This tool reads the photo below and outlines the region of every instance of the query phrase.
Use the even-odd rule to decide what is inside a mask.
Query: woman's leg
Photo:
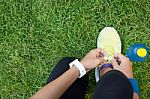
[[[98,81],[96,90],[94,94],[94,99],[133,99],[133,92],[132,87],[128,79],[124,74],[119,71],[115,70],[111,70],[109,71],[102,76],[99,81]]]
[[[85,76],[81,78],[76,80],[70,87],[62,96],[60,99],[84,99],[86,91],[88,84],[88,75],[86,74]],[[66,71],[69,69],[69,63],[75,60],[77,58],[66,57],[59,61],[51,73],[47,81],[47,84],[54,80],[64,73]]]

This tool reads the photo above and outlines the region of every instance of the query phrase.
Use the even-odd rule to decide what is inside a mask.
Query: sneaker
[[[104,58],[105,59],[107,63],[111,63],[111,61],[115,53],[121,53],[121,41],[119,35],[116,30],[112,27],[105,27],[100,33],[97,40],[97,48],[101,48],[104,49],[105,53],[106,51],[106,54]],[[96,67],[95,70],[95,74],[96,82],[98,82],[100,77],[99,68],[100,67]]]

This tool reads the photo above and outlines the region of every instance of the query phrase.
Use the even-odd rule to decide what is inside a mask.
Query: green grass
[[[150,48],[150,0],[81,0],[83,1],[77,0],[1,0],[0,3],[0,99],[26,99],[32,95],[44,85],[50,72],[51,72],[57,62],[63,57],[70,56],[82,58],[89,50],[96,47],[96,39],[98,35],[100,30],[106,26],[112,26],[116,28],[120,35],[122,40],[123,48],[122,52],[125,53],[129,45],[136,43],[144,43]],[[148,99],[150,96],[150,56],[145,62],[139,63],[133,63],[134,67],[134,77],[137,78],[140,87],[141,99]],[[87,98],[91,99],[92,95],[94,91],[95,83],[93,71],[90,76],[89,89],[87,93]]]

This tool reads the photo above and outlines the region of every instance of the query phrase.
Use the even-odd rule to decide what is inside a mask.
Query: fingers
[[[91,50],[92,53],[98,57],[104,57],[104,53],[103,55],[104,51],[104,50],[100,48],[96,48],[96,49]]]
[[[103,63],[105,63],[105,62],[104,58],[99,58],[97,59],[96,60],[97,66]]]
[[[114,59],[116,59],[116,60],[118,64],[118,65],[130,63],[130,62],[129,58],[121,54],[116,54],[114,55]]]
[[[116,53],[114,56],[114,58],[118,60],[119,61],[123,61],[121,60],[127,59],[127,57],[120,53]]]
[[[111,64],[112,64],[114,68],[118,66],[117,60],[113,58],[111,62]]]
[[[127,57],[121,54],[119,54],[118,57],[122,60],[126,58],[127,58]]]
[[[106,54],[106,52],[101,48],[97,48],[92,50],[90,50],[96,52],[96,55],[100,55],[99,54],[103,55],[103,58]]]
[[[104,55],[104,50],[100,48],[98,48],[94,50],[98,53],[95,54],[99,56],[98,57],[97,60],[99,64],[106,62],[105,61],[104,57],[103,59]]]
[[[105,59],[103,58],[99,58],[99,62],[102,63],[106,62],[105,61]]]
[[[92,50],[97,52],[97,53],[101,52],[102,49],[100,48],[97,48],[95,49]]]

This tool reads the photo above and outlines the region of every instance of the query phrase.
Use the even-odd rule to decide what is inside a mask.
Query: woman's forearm
[[[33,96],[32,95],[31,99],[59,99],[64,92],[68,89],[79,76],[79,71],[77,67],[76,66],[72,67],[72,68],[68,70],[63,74],[59,77],[45,86],[40,90]]]
[[[62,95],[75,81],[79,76],[79,75],[84,76],[80,74],[81,70],[79,69],[77,68],[79,67],[73,66],[72,68],[68,70],[59,77],[57,78],[56,79],[45,86],[34,95],[30,98],[33,99],[59,99]],[[91,50],[88,54],[87,52],[87,55],[81,60],[81,64],[85,67],[84,68],[86,71],[86,73],[90,71],[92,69],[93,69],[99,65],[104,62],[104,58],[100,56],[104,56],[103,50],[99,48]],[[80,70],[80,72],[78,71]]]

